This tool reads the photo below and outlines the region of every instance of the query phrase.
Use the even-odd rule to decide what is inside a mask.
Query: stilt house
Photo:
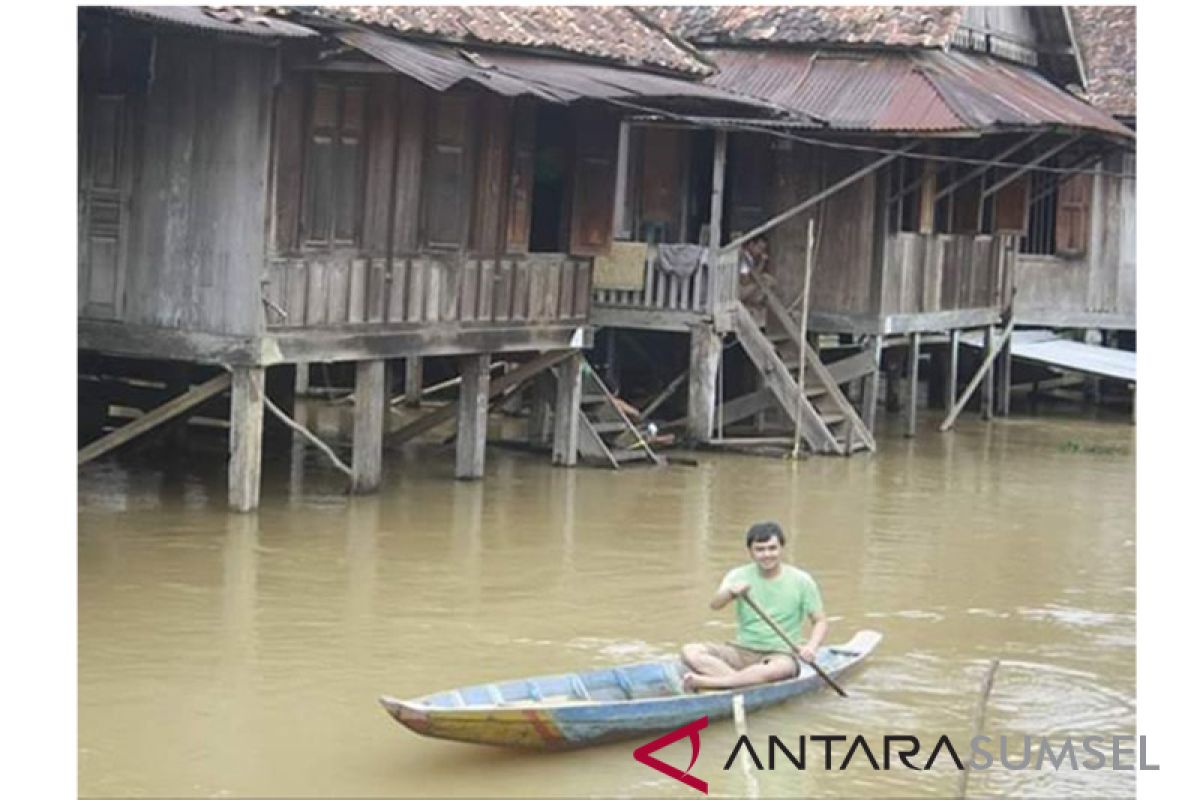
[[[258,505],[263,415],[283,413],[265,392],[266,374],[316,360],[356,363],[352,480],[360,492],[379,484],[389,359],[459,356],[463,381],[458,412],[457,475],[482,476],[491,354],[522,353],[532,360],[520,377],[557,364],[560,408],[579,407],[580,349],[589,342],[593,258],[611,247],[620,101],[689,112],[744,114],[761,105],[700,82],[713,68],[691,48],[624,8],[426,8],[387,6],[268,12],[180,7],[82,8],[79,17],[79,346],[82,357],[96,354],[228,368],[197,387],[184,380],[178,397],[84,448],[81,463],[231,387],[229,502],[242,511]],[[559,413],[555,437],[556,460],[574,463],[576,413]]]
[[[792,112],[793,119],[767,122],[733,118],[685,121],[646,114],[623,126],[617,218],[618,249],[643,264],[638,275],[625,268],[597,277],[591,319],[595,325],[686,332],[691,338],[687,429],[695,440],[722,441],[729,425],[774,408],[814,451],[844,453],[874,448],[873,429],[883,348],[898,341],[908,346],[909,432],[913,431],[921,337],[950,336],[948,402],[958,403],[957,336],[968,328],[986,332],[990,365],[1012,329],[1014,279],[1024,243],[1046,235],[1042,219],[1055,219],[1054,242],[1085,249],[1093,229],[1070,186],[1100,158],[1122,158],[1134,136],[1128,127],[1078,97],[1086,79],[1064,7],[663,7],[649,12],[666,28],[693,43],[718,69],[705,83],[762,100]],[[719,380],[723,336],[736,338],[755,367],[758,380],[745,386]],[[708,254],[687,278],[656,253],[682,242],[705,247]],[[767,267],[738,277],[739,247],[761,235],[770,242]],[[841,338],[838,361],[817,351],[830,334]],[[990,413],[992,380],[984,381],[984,413]]]

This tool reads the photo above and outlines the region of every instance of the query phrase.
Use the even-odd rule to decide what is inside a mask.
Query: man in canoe
[[[752,562],[729,570],[709,605],[714,610],[722,609],[736,598],[737,635],[734,641],[727,643],[690,643],[682,648],[682,659],[689,672],[684,675],[684,685],[688,690],[733,688],[793,678],[800,672],[798,658],[810,663],[827,633],[828,627],[817,583],[807,572],[782,562],[786,538],[781,528],[776,522],[762,522],[751,525],[746,535],[746,542]],[[797,655],[742,597],[747,592],[795,643],[802,641],[803,623],[806,618],[813,624],[811,634]]]

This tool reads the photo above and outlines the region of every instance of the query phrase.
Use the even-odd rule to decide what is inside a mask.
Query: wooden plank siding
[[[915,314],[981,308],[999,308],[1004,302],[1002,292],[1006,270],[1006,246],[1009,236],[900,233],[889,237],[881,300],[880,315]]]

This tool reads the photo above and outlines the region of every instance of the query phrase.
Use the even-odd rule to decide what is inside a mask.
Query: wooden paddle
[[[770,616],[750,596],[750,591],[748,587],[740,596],[772,629],[784,642],[790,646],[800,660],[812,667],[815,672],[833,689],[842,697],[848,697],[848,694],[813,661],[807,661],[800,656],[799,648]]]

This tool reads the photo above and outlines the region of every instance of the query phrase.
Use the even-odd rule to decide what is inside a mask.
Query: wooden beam
[[[1080,139],[1081,135],[1075,135],[1043,152],[1028,163],[1010,173],[981,192],[979,200],[980,204],[988,197],[1001,189],[1035,167],[1076,142]]]
[[[993,348],[988,351],[983,362],[967,386],[962,395],[940,426],[940,430],[944,432],[952,428],[958,416],[983,379],[984,375],[988,372],[999,353],[998,349]],[[1015,318],[1009,320],[999,338],[1001,346],[1008,340],[1012,333],[1016,323]]]
[[[404,401],[408,407],[419,407],[423,393],[423,358],[419,356],[409,356],[404,359],[405,368]]]
[[[456,441],[456,479],[478,479],[483,477],[485,464],[486,444],[490,373],[489,366],[490,354],[462,356],[459,360],[463,379],[458,404],[458,433]]]
[[[905,436],[910,438],[915,436],[916,429],[917,403],[919,384],[920,340],[922,335],[918,332],[910,334],[908,387],[909,391]]]
[[[779,214],[725,245],[721,252],[733,251],[750,241],[834,194],[889,163],[917,146],[920,142],[914,141],[901,147],[898,152],[892,153],[874,161],[791,208]]]
[[[557,350],[542,354],[494,380],[489,382],[489,399],[497,396],[517,386],[546,369],[559,363],[577,351],[571,350]],[[450,403],[385,436],[385,440],[390,447],[399,445],[454,418],[457,412],[458,403]]]
[[[1042,131],[1035,131],[1003,151],[988,162],[972,170],[935,194],[933,199],[935,203],[952,192],[984,174],[990,168],[1029,144],[1042,135]]]
[[[552,447],[552,463],[561,466],[575,466],[579,452],[581,419],[586,426],[587,422],[581,412],[582,381],[583,371],[583,357],[581,353],[576,352],[557,366],[557,387],[555,401],[554,428]]]
[[[639,412],[642,418],[646,419],[673,395],[678,389],[687,379],[690,371],[686,369],[675,378]]]
[[[882,355],[884,337],[879,335],[870,335],[868,339],[867,352],[871,353],[872,360],[875,366],[874,370],[868,374],[863,396],[862,407],[862,414],[863,422],[868,431],[874,434],[879,392],[881,359]]]
[[[232,381],[230,373],[222,373],[155,408],[116,430],[90,443],[80,450],[77,457],[77,465],[80,466],[105,454],[150,430],[189,410],[229,388]]]
[[[259,502],[264,398],[264,367],[234,367],[231,386],[230,433],[230,457],[228,469],[229,503],[234,510],[245,512],[255,509]]]
[[[688,400],[688,437],[694,441],[706,441],[712,437],[717,399],[717,374],[722,348],[722,340],[711,325],[696,325],[691,330]]]
[[[995,372],[993,367],[989,365],[981,389],[981,405],[980,410],[982,419],[991,420],[993,416],[994,406]],[[990,325],[985,329],[984,338],[984,353],[991,353],[995,347],[995,327]]]
[[[723,294],[720,290],[721,271],[719,267],[721,248],[721,233],[723,224],[724,188],[728,141],[728,131],[719,130],[715,133],[712,175],[712,191],[710,201],[709,233],[707,261],[709,268],[708,305],[709,309],[716,309],[718,305],[718,298],[723,298]]]
[[[329,458],[333,465],[353,481],[354,473],[352,469],[342,461],[330,447],[318,437],[302,425],[289,418],[287,414],[276,406],[268,397],[264,397],[264,404],[267,410],[273,414],[285,425],[290,428],[315,446]]]
[[[353,469],[353,488],[356,493],[369,493],[378,489],[382,475],[382,449],[385,407],[387,388],[385,384],[386,362],[380,359],[357,362],[354,402],[353,445],[352,457]]]
[[[945,382],[945,408],[952,409],[957,402],[957,384],[959,368],[959,358],[961,329],[952,329],[949,335],[947,366],[947,372]]]

